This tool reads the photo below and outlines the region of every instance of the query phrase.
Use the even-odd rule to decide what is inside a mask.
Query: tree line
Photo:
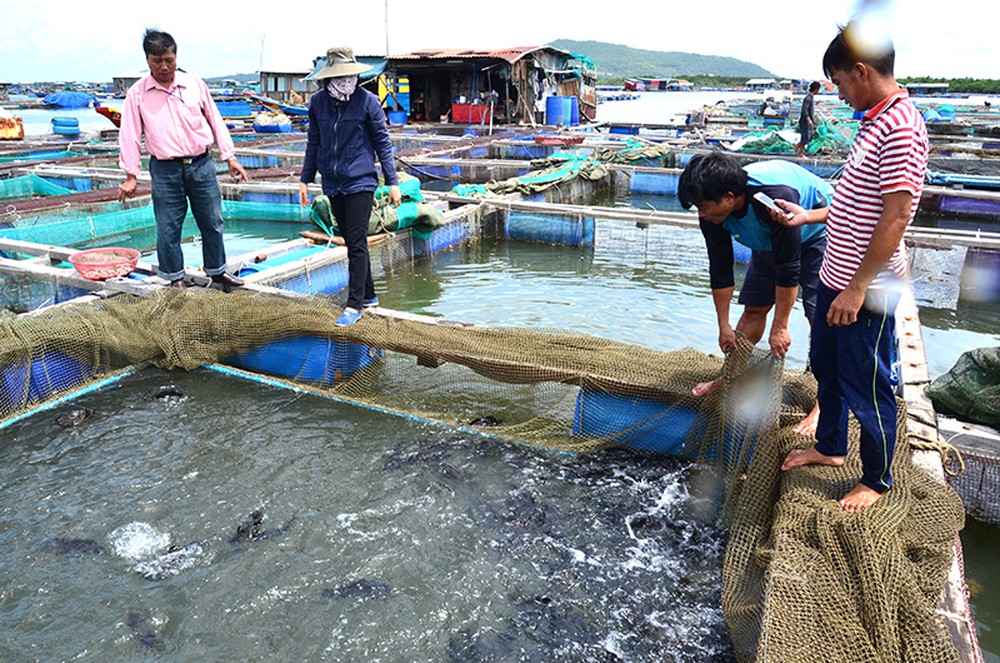
[[[948,83],[948,93],[987,95],[992,94],[1000,94],[1000,79],[948,78],[922,77],[907,77],[896,79],[902,86],[911,83]],[[672,77],[689,81],[696,87],[703,88],[735,88],[744,86],[748,77],[703,75],[682,75]],[[606,85],[623,85],[627,77],[600,77],[597,84]]]
[[[947,83],[949,86],[948,93],[975,94],[1000,94],[1000,79],[948,78],[922,77],[910,77],[897,79],[899,83],[905,85],[909,83]]]

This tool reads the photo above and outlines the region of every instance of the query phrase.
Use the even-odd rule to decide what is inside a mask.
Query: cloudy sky
[[[543,44],[560,38],[602,41],[646,49],[731,56],[760,65],[781,77],[821,78],[821,56],[837,28],[857,13],[863,0],[780,0],[692,2],[681,0],[616,0],[612,2],[546,2],[515,0],[493,3],[464,3],[405,0],[295,0],[291,2],[215,2],[211,0],[173,0],[169,2],[102,3],[85,0],[49,0],[39,3],[16,0],[0,0],[0,82],[51,80],[110,81],[113,75],[145,66],[140,40],[145,27],[157,27],[172,33],[178,43],[179,65],[203,77],[256,71],[265,66],[307,65],[331,45],[350,44],[357,54],[385,54],[387,38],[390,54],[428,48],[488,48]],[[868,0],[869,5],[886,5],[889,30],[897,51],[896,76],[1000,78],[1000,42],[983,14],[985,0]],[[274,15],[254,7],[278,8]]]

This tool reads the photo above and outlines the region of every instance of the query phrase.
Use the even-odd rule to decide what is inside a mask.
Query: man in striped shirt
[[[864,43],[859,23],[853,22],[841,29],[824,54],[823,70],[838,87],[840,97],[858,111],[866,108],[827,217],[827,248],[821,269],[809,362],[817,379],[820,414],[814,448],[790,451],[782,466],[783,471],[807,464],[842,466],[848,451],[848,414],[852,411],[861,428],[860,445],[863,473],[860,482],[839,501],[844,511],[861,511],[875,503],[893,484],[890,472],[896,434],[896,400],[890,380],[895,308],[907,267],[903,236],[916,211],[922,191],[928,154],[928,139],[923,119],[893,76],[895,50],[888,41],[878,44]],[[804,222],[803,215],[795,215],[789,223]]]

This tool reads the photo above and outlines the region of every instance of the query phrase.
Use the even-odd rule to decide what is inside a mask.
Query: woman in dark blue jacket
[[[359,319],[364,308],[378,306],[379,302],[374,289],[368,252],[367,235],[375,191],[379,184],[375,163],[377,153],[386,184],[390,186],[389,201],[394,207],[400,205],[401,197],[385,115],[376,96],[358,85],[358,74],[370,68],[356,61],[349,46],[328,49],[326,66],[312,77],[322,82],[323,88],[312,96],[309,107],[308,142],[300,178],[299,201],[302,206],[309,206],[307,186],[319,171],[323,193],[330,198],[331,207],[348,249],[349,293],[345,309],[335,324],[341,326],[351,325]]]

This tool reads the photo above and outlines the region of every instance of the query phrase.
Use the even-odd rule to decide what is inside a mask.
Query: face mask
[[[347,76],[345,77],[337,77],[328,79],[326,88],[330,96],[334,99],[340,101],[348,101],[355,90],[358,80],[357,76]]]

